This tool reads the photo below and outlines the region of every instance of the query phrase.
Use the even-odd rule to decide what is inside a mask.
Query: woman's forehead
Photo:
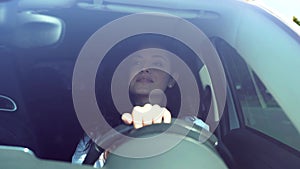
[[[172,55],[174,55],[174,54],[166,50],[157,48],[146,48],[148,49],[144,49],[134,52],[132,55],[134,59],[143,59],[148,60],[155,59],[159,59],[163,60],[167,62],[170,62]]]

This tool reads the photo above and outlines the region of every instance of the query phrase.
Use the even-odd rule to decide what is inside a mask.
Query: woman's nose
[[[144,69],[143,70],[142,68],[141,73],[151,73],[150,69],[148,68]]]

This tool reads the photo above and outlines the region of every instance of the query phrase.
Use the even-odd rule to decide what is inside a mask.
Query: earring
[[[168,87],[171,88],[174,86],[171,84],[169,84]]]

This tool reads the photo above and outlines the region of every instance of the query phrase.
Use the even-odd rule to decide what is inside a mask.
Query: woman
[[[114,127],[121,123],[132,125],[137,129],[149,125],[159,123],[171,123],[171,117],[177,117],[179,109],[178,105],[181,101],[179,97],[180,93],[176,82],[179,77],[173,57],[176,55],[169,51],[169,49],[179,49],[167,42],[171,42],[169,38],[163,37],[157,37],[154,35],[149,35],[148,37],[140,39],[142,37],[135,37],[133,44],[128,45],[135,47],[140,45],[142,40],[143,46],[129,50],[125,52],[120,49],[125,47],[120,42],[113,51],[117,52],[108,53],[108,55],[116,56],[120,56],[119,52],[122,51],[122,55],[128,56],[129,63],[128,66],[129,74],[128,72],[129,86],[129,94],[131,102],[134,106],[131,112],[123,113],[121,117],[116,113],[116,110],[107,110],[114,107],[110,98],[102,107],[106,107],[104,116],[113,128]],[[111,83],[111,79],[107,80],[101,72],[105,72],[106,76],[110,76],[119,63],[104,63],[105,65],[102,71],[99,71],[100,75],[100,82],[101,89],[99,89],[99,97],[108,96],[110,91],[103,89],[103,86],[110,86]],[[84,160],[88,151],[91,141],[87,135],[80,142],[72,159],[72,163],[82,163]],[[208,129],[207,125],[198,118],[189,116],[185,113],[184,118],[198,124],[202,127]],[[191,59],[185,61],[190,67],[194,75],[197,75],[198,70],[196,62]],[[99,167],[103,166],[108,153],[107,152],[102,154],[94,166]],[[184,54],[190,54],[185,51]],[[196,82],[200,85],[199,81]]]

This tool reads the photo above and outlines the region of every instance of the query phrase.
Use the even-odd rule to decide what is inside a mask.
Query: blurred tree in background
[[[293,21],[299,25],[300,27],[300,22],[297,17],[293,16]]]

